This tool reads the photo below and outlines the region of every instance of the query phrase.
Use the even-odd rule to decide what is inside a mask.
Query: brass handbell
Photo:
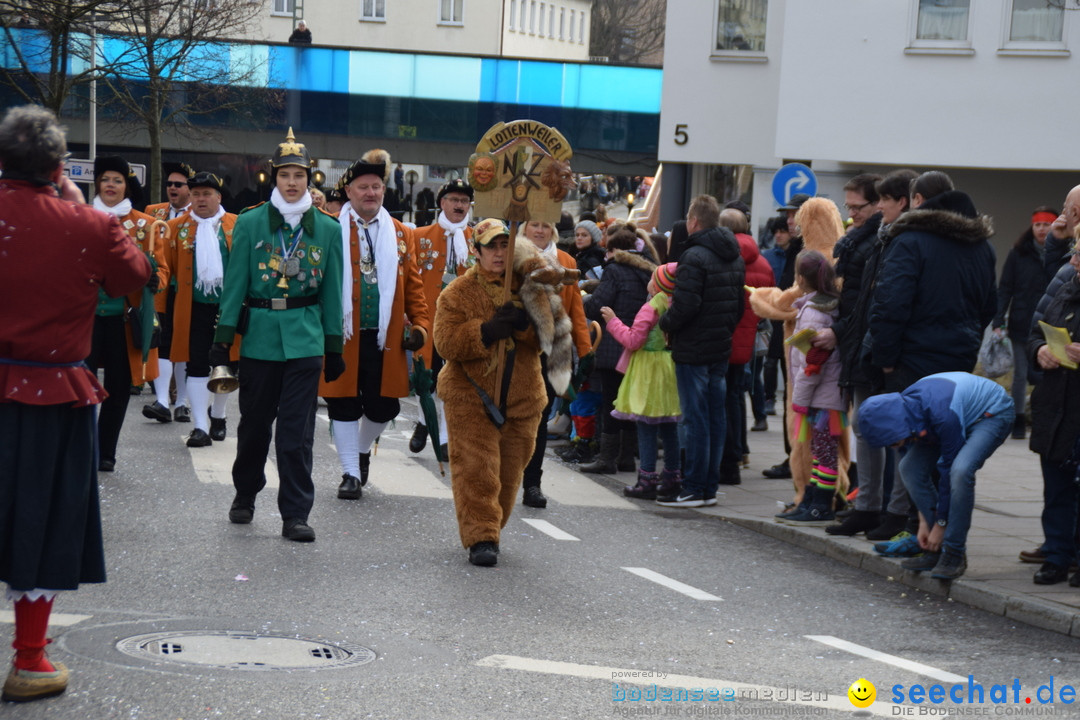
[[[213,368],[207,384],[208,389],[215,394],[226,394],[231,393],[238,389],[239,384],[238,379],[232,372],[228,365],[220,365]]]

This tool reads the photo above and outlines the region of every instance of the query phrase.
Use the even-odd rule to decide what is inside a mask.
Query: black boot
[[[634,472],[637,470],[635,461],[637,446],[637,435],[636,428],[632,430],[623,430],[619,432],[620,442],[620,447],[616,462],[618,472]]]
[[[600,448],[596,459],[591,463],[579,465],[580,472],[608,474],[615,474],[618,470],[616,459],[619,452],[619,433],[604,433],[601,437]]]
[[[881,523],[880,513],[867,510],[854,510],[839,524],[826,527],[826,533],[837,536],[853,536],[859,533],[871,530],[878,527]]]
[[[887,513],[880,524],[875,528],[866,531],[866,539],[876,541],[889,540],[904,530],[907,525],[908,519],[907,515],[899,515],[891,513]]]
[[[1020,415],[1015,418],[1012,434],[1013,439],[1023,440],[1026,436],[1026,425],[1024,416]]]

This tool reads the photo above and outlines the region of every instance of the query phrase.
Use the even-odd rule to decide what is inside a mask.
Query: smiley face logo
[[[876,690],[875,686],[864,678],[860,678],[849,687],[848,692],[848,697],[853,706],[860,708],[867,708],[876,700]]]

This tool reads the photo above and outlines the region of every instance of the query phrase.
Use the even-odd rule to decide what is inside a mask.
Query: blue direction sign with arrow
[[[783,206],[788,204],[793,196],[800,193],[812,196],[816,194],[818,186],[817,179],[810,167],[800,163],[790,163],[781,167],[774,176],[772,184],[772,190],[774,198],[779,205]]]

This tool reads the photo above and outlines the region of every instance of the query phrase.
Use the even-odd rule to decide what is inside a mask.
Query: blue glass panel
[[[481,61],[477,58],[429,55],[416,55],[414,97],[475,102],[480,99],[481,72]]]
[[[576,108],[580,107],[581,70],[582,66],[578,64],[565,64],[564,67],[562,92],[559,105],[565,108]]]
[[[562,64],[558,63],[522,61],[520,65],[518,95],[520,103],[553,106],[560,106],[562,83]]]
[[[321,48],[306,48],[296,54],[301,67],[298,74],[300,87],[306,90],[321,91],[329,91],[333,89],[333,50]]]
[[[485,58],[481,60],[481,75],[479,93],[479,100],[483,102],[493,102],[497,95],[497,82],[499,69],[501,61],[493,58]]]
[[[296,58],[300,49],[289,46],[271,46],[269,56],[268,87],[277,88],[291,88],[297,86],[297,63]]]
[[[411,97],[414,91],[415,56],[408,54],[386,53],[366,51],[352,51],[349,66],[349,92],[353,94]]]
[[[269,56],[270,47],[263,45],[237,45],[232,47],[230,55],[230,82],[234,85],[253,87],[268,87],[270,61]]]

